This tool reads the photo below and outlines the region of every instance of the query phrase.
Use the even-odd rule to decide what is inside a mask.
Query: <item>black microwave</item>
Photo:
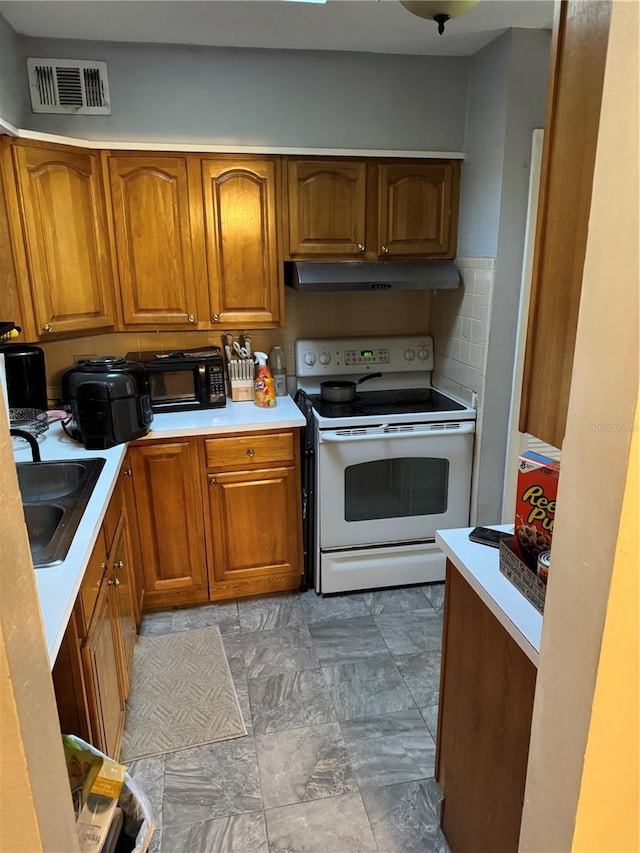
[[[126,360],[139,362],[146,368],[149,382],[152,409],[155,413],[187,411],[203,408],[216,408],[226,406],[226,400],[223,359],[217,346],[193,351],[180,351],[167,353],[143,352],[131,352],[126,355]]]

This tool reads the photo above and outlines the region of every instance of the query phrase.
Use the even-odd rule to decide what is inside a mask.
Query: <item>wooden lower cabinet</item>
[[[227,434],[217,437],[138,442],[129,449],[145,583],[144,609],[154,609],[298,588],[302,571],[302,544],[298,430]]]
[[[114,759],[118,758],[124,722],[125,698],[122,688],[122,677],[120,659],[119,615],[116,589],[108,580],[103,585],[99,595],[89,632],[82,645],[82,658],[85,670],[90,718],[94,735],[94,745]]]
[[[208,588],[202,502],[198,464],[197,438],[153,442],[149,441],[130,448],[130,455],[140,537],[140,543],[145,585],[144,608],[162,607],[203,602],[208,600]]]
[[[124,722],[125,704],[128,693],[129,677],[137,626],[135,603],[137,598],[129,522],[123,491],[118,483],[115,490],[87,567],[71,618],[52,673],[62,733],[77,734],[114,759],[118,759]]]
[[[527,765],[536,675],[536,668],[452,564],[447,560],[444,625],[436,763],[436,775],[444,794],[441,823],[452,853],[477,853],[484,850],[493,853],[517,853]]]

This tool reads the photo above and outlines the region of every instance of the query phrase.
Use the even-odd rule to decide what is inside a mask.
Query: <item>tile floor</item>
[[[253,598],[144,615],[139,632],[145,636],[219,625],[247,730],[248,736],[131,763],[130,774],[139,781],[151,800],[157,824],[151,853],[368,853],[375,850],[384,853],[445,853],[449,850],[439,827],[440,788],[433,778],[441,644],[443,584],[320,598],[314,591]]]

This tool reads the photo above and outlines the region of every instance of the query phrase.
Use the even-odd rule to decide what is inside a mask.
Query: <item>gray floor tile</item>
[[[262,809],[255,745],[253,737],[245,737],[231,740],[170,754],[165,757],[165,786],[163,810],[163,831],[172,826],[198,822]]]
[[[383,638],[374,621],[373,617],[367,616],[341,620],[333,620],[311,623],[309,629],[318,657],[322,664],[330,664],[360,660],[364,658],[384,654],[387,650]]]
[[[312,727],[256,736],[256,744],[262,788],[262,796],[265,809],[325,798],[358,791],[357,785],[338,722]]]
[[[277,628],[290,627],[304,624],[305,620],[302,609],[298,601],[298,597],[295,593],[276,596],[261,596],[238,600],[238,607],[240,626],[241,631],[254,631]]]
[[[360,786],[383,786],[433,777],[435,762],[435,744],[418,709],[414,709],[342,722],[341,728]]]
[[[333,703],[339,720],[346,720],[414,707],[414,701],[401,676],[389,652],[382,655],[353,662],[323,666],[323,673],[330,690]]]
[[[172,610],[167,611],[155,611],[144,613],[138,631],[139,636],[154,636],[171,633],[172,629]]]
[[[319,662],[308,628],[304,626],[296,626],[241,634],[243,647],[244,659],[248,677],[253,678],[277,674],[282,672],[305,669],[318,668]]]
[[[307,622],[313,622],[337,619],[345,619],[369,615],[369,611],[361,594],[355,594],[328,596],[320,596],[312,589],[300,595],[299,600]]]
[[[445,583],[437,583],[426,585],[421,588],[424,595],[435,610],[441,614],[444,610]]]
[[[437,704],[420,709],[422,716],[429,731],[435,742],[437,739],[437,730],[438,714],[439,708]]]
[[[424,596],[420,588],[415,587],[380,590],[365,593],[363,597],[371,614],[376,615],[387,613],[394,613],[424,609]]]
[[[438,704],[441,662],[441,652],[438,650],[396,657],[395,660],[399,670],[418,707],[424,707]]]
[[[448,847],[439,825],[440,813],[441,790],[435,779],[430,779],[377,788],[367,788],[362,794],[367,812],[379,849],[387,853],[448,853]]]
[[[162,811],[164,792],[164,780],[165,756],[137,760],[128,764],[128,773],[144,792],[149,800],[155,825],[158,831],[162,829]]]
[[[238,612],[238,607],[235,600],[231,600],[185,608],[177,608],[173,611],[172,626],[172,632],[184,631],[217,625],[222,635],[239,631]]]
[[[401,613],[385,614],[373,617],[377,626],[380,631],[389,650],[394,656],[415,654],[420,652],[441,649],[442,639],[442,616],[436,613],[432,608]]]
[[[250,680],[248,686],[254,730],[257,735],[305,726],[309,726],[336,721],[336,716],[331,699],[332,698],[321,669],[313,670],[309,669],[278,674]]]
[[[257,811],[238,815],[167,828],[163,833],[162,846],[162,853],[268,853],[268,845],[264,813]]]
[[[373,853],[378,850],[359,792],[330,798],[267,810],[265,813],[270,853]]]

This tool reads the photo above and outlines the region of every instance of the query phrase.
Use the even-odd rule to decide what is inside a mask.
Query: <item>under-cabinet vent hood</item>
[[[371,262],[347,261],[327,262],[307,261],[285,262],[285,281],[288,286],[303,292],[328,292],[449,289],[458,288],[460,281],[460,273],[452,260],[421,260],[419,261],[387,261]]]

